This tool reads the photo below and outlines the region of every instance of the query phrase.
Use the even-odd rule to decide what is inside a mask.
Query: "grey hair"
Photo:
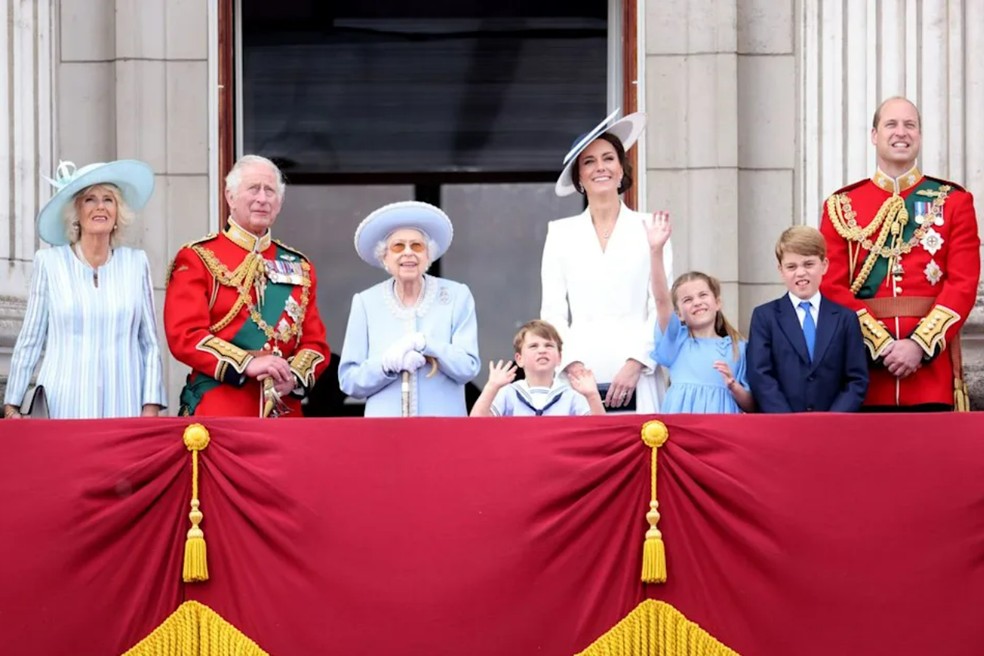
[[[241,179],[241,170],[245,167],[251,165],[264,165],[270,168],[276,175],[278,181],[277,185],[278,197],[281,202],[285,199],[286,185],[282,171],[277,166],[274,162],[265,157],[253,154],[247,154],[239,158],[227,175],[225,179],[226,189],[232,192],[233,195],[237,194]]]
[[[78,242],[81,237],[81,232],[78,208],[79,199],[96,188],[103,188],[109,191],[114,198],[117,208],[117,214],[116,223],[110,237],[110,244],[112,248],[117,246],[126,230],[132,223],[135,217],[135,213],[129,206],[124,199],[121,191],[117,186],[110,183],[97,183],[77,192],[63,210],[63,219],[65,226],[65,233],[72,245]]]
[[[430,237],[426,231],[412,226],[405,226],[406,229],[411,229],[415,230],[421,234],[426,245],[428,263],[427,270],[434,261],[433,255],[438,249],[437,243]],[[389,239],[397,230],[388,233],[384,239],[377,242],[373,251],[375,259],[379,262],[380,266],[385,269],[385,264],[384,260],[387,250],[387,243]]]

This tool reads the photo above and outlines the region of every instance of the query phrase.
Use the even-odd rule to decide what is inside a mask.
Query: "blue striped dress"
[[[13,352],[4,403],[21,405],[43,348],[45,356],[36,382],[46,388],[51,418],[106,418],[139,416],[144,404],[166,405],[161,356],[156,333],[156,317],[149,264],[144,251],[125,247],[115,247],[109,260],[98,269],[98,288],[94,285],[92,268],[78,259],[69,245],[39,250],[35,255],[31,289],[23,325]]]

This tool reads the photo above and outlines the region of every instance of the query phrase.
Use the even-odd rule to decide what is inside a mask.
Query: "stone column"
[[[794,213],[796,86],[792,0],[701,0],[688,2],[646,2],[646,106],[650,119],[646,146],[648,209],[667,208],[676,216],[674,231],[674,267],[677,274],[694,268],[717,276],[723,283],[726,316],[746,328],[754,306],[782,291],[773,256],[773,243],[784,228],[798,221]]]
[[[5,271],[0,280],[0,394],[5,382],[11,353],[25,308],[26,291],[29,285],[32,259],[37,246],[34,221],[40,206],[50,195],[40,175],[52,170],[52,139],[51,108],[54,103],[51,71],[54,59],[53,28],[53,8],[50,0],[0,0],[0,66],[4,81],[0,88],[0,152],[0,225],[6,226],[6,233],[0,240],[0,259]]]
[[[895,95],[905,95],[918,105],[922,114],[923,149],[920,164],[925,172],[955,181],[977,194],[978,225],[984,225],[981,198],[984,193],[984,148],[977,146],[984,126],[984,40],[974,37],[970,27],[984,22],[984,4],[973,0],[914,2],[910,0],[873,0],[869,2],[797,0],[800,115],[797,206],[809,224],[816,225],[824,198],[843,185],[870,175],[875,165],[875,152],[869,138],[872,114],[880,100]],[[984,312],[979,289],[977,308],[964,327],[965,370],[977,407],[984,405]]]
[[[645,156],[646,207],[638,208],[643,211],[668,209],[674,218],[673,253],[675,274],[694,268],[714,274],[722,280],[729,316],[736,317],[739,273],[738,165],[739,161],[737,15],[736,1],[702,0],[687,2],[645,2],[644,108],[648,115]]]

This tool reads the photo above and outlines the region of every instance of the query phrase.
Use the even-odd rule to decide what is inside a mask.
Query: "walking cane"
[[[405,370],[402,373],[401,391],[402,395],[402,417],[410,417],[410,373]]]

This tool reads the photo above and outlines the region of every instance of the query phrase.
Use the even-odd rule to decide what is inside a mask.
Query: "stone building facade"
[[[679,218],[674,236],[676,268],[713,270],[724,282],[726,312],[746,328],[753,306],[782,292],[771,251],[778,232],[795,223],[817,224],[822,198],[844,184],[871,174],[875,153],[869,141],[870,116],[879,99],[893,95],[909,96],[922,108],[924,144],[921,165],[927,172],[961,182],[977,195],[979,222],[984,215],[984,147],[972,136],[984,133],[984,41],[972,39],[965,26],[984,24],[984,3],[968,0],[842,2],[838,0],[638,0],[636,19],[639,107],[651,117],[638,159],[645,172],[639,200],[641,207],[669,209]],[[33,220],[49,192],[44,179],[64,157],[80,164],[123,157],[146,160],[157,171],[157,189],[131,240],[149,253],[160,304],[168,260],[180,245],[219,226],[218,113],[219,31],[236,27],[220,24],[219,0],[0,0],[0,68],[9,82],[0,86],[0,106],[8,120],[0,122],[0,224],[8,226],[0,242],[0,261],[7,271],[0,279],[0,376],[5,372],[24,309],[33,253],[39,247]],[[979,292],[977,307],[964,330],[965,365],[976,407],[984,407],[984,310]],[[169,389],[174,400],[184,369],[168,357]],[[341,334],[331,344],[340,349]]]

